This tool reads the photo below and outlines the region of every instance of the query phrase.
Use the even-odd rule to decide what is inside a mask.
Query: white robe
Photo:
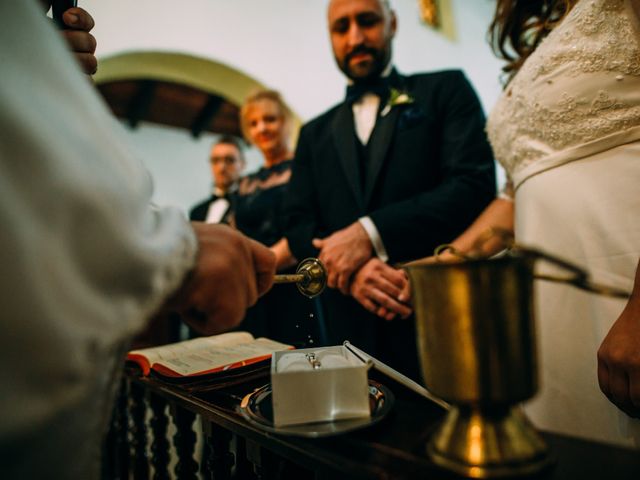
[[[101,437],[108,418],[123,351],[132,335],[141,329],[150,315],[177,286],[195,261],[196,239],[185,218],[177,209],[162,209],[150,206],[152,186],[147,170],[133,157],[125,136],[69,53],[56,30],[44,16],[40,4],[32,0],[0,3],[0,17],[6,19],[0,32],[0,290],[2,325],[0,348],[0,478],[96,478]]]

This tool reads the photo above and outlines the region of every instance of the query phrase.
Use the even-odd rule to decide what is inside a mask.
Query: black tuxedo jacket
[[[307,124],[301,129],[285,206],[287,221],[286,236],[293,254],[299,259],[318,255],[311,243],[312,238],[321,238],[347,226],[366,215],[370,216],[377,228],[392,263],[414,259],[431,254],[436,246],[449,242],[464,230],[495,196],[495,173],[493,156],[484,131],[485,119],[480,103],[472,87],[461,71],[450,71],[402,76],[393,71],[389,80],[394,87],[412,98],[411,103],[393,106],[385,116],[379,116],[368,143],[369,155],[365,179],[361,182],[355,130],[351,106],[345,102],[336,106]],[[390,326],[372,317],[354,300],[331,290],[324,299],[330,341],[337,344],[346,339],[375,355],[383,350]],[[416,351],[410,322],[394,321],[390,331],[404,329],[412,351]],[[406,345],[395,345],[406,350]]]
[[[203,201],[199,203],[190,210],[189,215],[189,219],[192,221],[205,221],[208,213],[209,207],[213,202],[219,198],[221,198],[216,195],[211,195],[210,197]],[[223,216],[220,223],[228,223],[230,212],[231,214],[232,206],[230,203],[230,206],[226,213]],[[228,197],[231,203],[233,198]]]
[[[192,221],[204,221],[206,218],[208,210],[210,205],[217,197],[213,194],[212,196],[194,206],[189,213],[189,219]]]

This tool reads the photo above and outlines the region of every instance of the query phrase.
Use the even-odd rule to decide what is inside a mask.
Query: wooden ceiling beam
[[[153,80],[141,80],[139,84],[136,94],[132,97],[127,109],[126,117],[131,128],[136,128],[140,121],[146,117],[155,95],[156,82]]]
[[[199,112],[191,125],[190,130],[193,137],[196,138],[205,130],[207,130],[213,119],[219,111],[223,103],[223,98],[215,95],[209,95],[207,102]]]

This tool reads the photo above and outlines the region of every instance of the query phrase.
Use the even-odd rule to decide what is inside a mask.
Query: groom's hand
[[[369,237],[359,221],[322,239],[313,239],[312,244],[320,250],[319,258],[328,271],[327,285],[332,288],[338,288],[343,294],[348,295],[352,275],[368,260],[372,257],[373,248]]]
[[[376,257],[369,260],[354,276],[350,289],[351,294],[364,308],[386,320],[392,320],[399,316],[404,319],[411,314],[412,310],[408,303],[410,297],[408,279],[403,271],[389,266]]]

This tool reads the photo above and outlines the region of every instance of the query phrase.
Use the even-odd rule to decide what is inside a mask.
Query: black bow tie
[[[384,100],[388,96],[389,88],[389,79],[380,77],[375,79],[366,81],[355,82],[352,84],[347,86],[346,93],[346,101],[349,103],[354,103],[367,93],[372,93]]]

